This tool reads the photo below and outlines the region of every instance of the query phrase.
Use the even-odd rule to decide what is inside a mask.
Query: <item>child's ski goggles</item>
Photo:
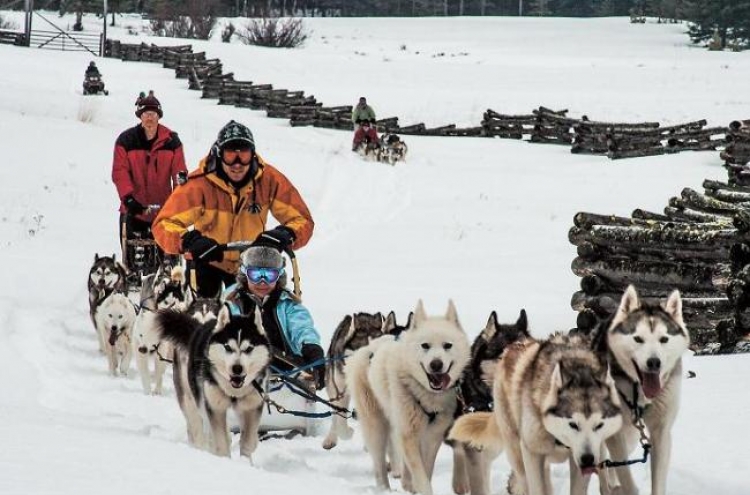
[[[251,284],[259,284],[263,279],[268,284],[272,284],[276,282],[284,272],[284,268],[273,268],[263,267],[243,266],[242,270]]]

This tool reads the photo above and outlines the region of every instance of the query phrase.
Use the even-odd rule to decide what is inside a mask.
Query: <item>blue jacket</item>
[[[283,335],[291,350],[295,355],[301,355],[302,346],[305,344],[316,344],[322,347],[319,332],[315,329],[312,317],[308,309],[298,302],[290,295],[288,291],[282,291],[281,296],[276,307],[276,313],[281,326]]]
[[[281,333],[290,351],[297,356],[302,356],[302,348],[304,344],[315,344],[322,347],[320,336],[314,325],[312,317],[308,309],[294,299],[292,295],[286,290],[282,290],[275,309],[278,322],[281,328]],[[233,284],[225,290],[224,295],[225,299],[236,290],[238,284]],[[230,304],[232,311],[242,312],[241,308],[235,303]]]

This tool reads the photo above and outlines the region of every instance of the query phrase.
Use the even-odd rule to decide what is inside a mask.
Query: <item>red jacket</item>
[[[163,205],[177,183],[176,176],[178,172],[187,171],[182,144],[177,134],[162,125],[158,125],[156,137],[150,147],[142,126],[140,124],[121,133],[115,144],[112,172],[112,179],[115,184],[121,201],[120,212],[124,214],[127,210],[122,202],[126,196],[131,195],[140,203],[145,206],[156,204]],[[138,215],[139,220],[152,221],[156,212],[146,215]]]

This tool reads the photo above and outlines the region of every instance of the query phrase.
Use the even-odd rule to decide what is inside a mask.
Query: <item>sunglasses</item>
[[[242,269],[248,280],[253,284],[259,284],[263,279],[268,284],[272,284],[276,282],[284,272],[284,268],[271,268],[263,267],[243,266]]]
[[[239,158],[239,164],[243,166],[247,166],[251,163],[252,153],[251,149],[247,148],[248,149],[235,149],[237,150],[227,149],[223,150],[222,154],[223,160],[226,164],[231,165],[236,165]]]

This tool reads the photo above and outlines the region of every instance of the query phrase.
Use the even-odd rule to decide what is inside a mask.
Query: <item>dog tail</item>
[[[199,322],[190,316],[184,313],[172,310],[160,310],[156,316],[156,326],[159,337],[166,340],[178,347],[184,349],[188,348],[191,336],[198,332],[201,326]]]
[[[502,450],[503,443],[501,434],[493,412],[476,412],[463,415],[455,421],[448,435],[448,439],[464,443],[478,449],[487,448],[497,451]]]

